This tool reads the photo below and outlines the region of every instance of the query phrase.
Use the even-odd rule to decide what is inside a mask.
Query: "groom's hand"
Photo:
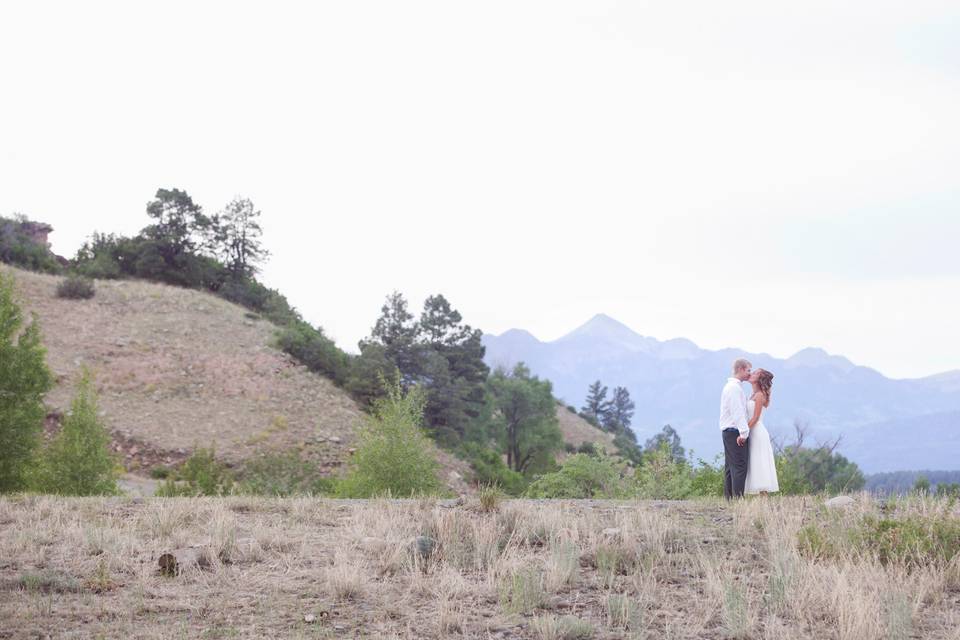
[[[742,436],[738,436],[736,441],[738,446],[742,446],[741,447],[745,445],[746,439]]]

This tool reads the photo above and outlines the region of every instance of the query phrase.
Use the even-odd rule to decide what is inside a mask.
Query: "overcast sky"
[[[388,292],[400,289],[417,309],[430,293],[443,292],[471,324],[491,334],[521,326],[542,339],[556,339],[600,311],[660,340],[684,336],[707,348],[738,347],[785,357],[806,346],[822,347],[894,377],[914,377],[960,367],[960,4],[954,1],[630,2],[605,1],[351,2],[25,2],[0,5],[0,216],[18,212],[54,225],[53,249],[69,257],[93,230],[133,234],[147,223],[145,205],[159,187],[182,187],[211,213],[240,193],[262,209],[266,244],[273,254],[262,276],[348,351],[369,331]]]

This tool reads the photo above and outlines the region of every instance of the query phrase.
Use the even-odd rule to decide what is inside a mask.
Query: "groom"
[[[744,359],[737,359],[733,364],[732,377],[728,378],[721,395],[719,424],[722,434],[725,457],[724,482],[724,497],[729,500],[735,497],[743,498],[748,465],[749,449],[746,442],[749,435],[747,415],[746,397],[741,384],[750,378],[752,364]]]

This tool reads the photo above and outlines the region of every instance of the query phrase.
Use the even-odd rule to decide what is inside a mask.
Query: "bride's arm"
[[[758,422],[762,412],[763,404],[758,397],[759,393],[753,397],[755,404],[753,415],[748,422],[748,426],[751,430],[756,424]]]

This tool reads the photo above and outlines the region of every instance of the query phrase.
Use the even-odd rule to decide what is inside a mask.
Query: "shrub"
[[[701,459],[698,460],[698,466],[691,471],[690,494],[692,496],[719,497],[723,495],[724,471],[722,456],[718,455],[715,459],[713,465]]]
[[[642,464],[635,470],[636,492],[638,497],[653,499],[684,499],[693,494],[693,477],[689,464],[684,460],[677,460],[673,455],[668,444],[664,441],[658,448],[646,451],[643,456]]]
[[[798,542],[801,552],[813,557],[838,558],[856,556],[865,553],[873,554],[884,564],[899,564],[911,568],[922,568],[932,565],[945,566],[960,555],[960,520],[946,512],[878,518],[872,515],[861,516],[851,524],[841,521],[837,516],[812,522],[801,529],[798,536]]]
[[[29,270],[50,273],[60,273],[62,268],[56,257],[47,247],[37,243],[27,234],[27,228],[33,223],[23,216],[15,215],[13,219],[0,216],[0,262],[11,264]]]
[[[94,283],[91,279],[79,275],[73,274],[68,276],[58,284],[56,291],[56,296],[60,298],[71,299],[91,299],[95,294],[95,288]]]
[[[70,496],[115,495],[120,493],[117,483],[119,462],[109,449],[111,439],[106,429],[99,421],[97,398],[89,371],[84,370],[78,385],[76,394],[60,431],[51,441],[43,452],[38,471],[37,489],[43,492]]]
[[[527,489],[526,496],[533,498],[620,498],[629,496],[627,483],[622,476],[626,464],[602,454],[594,455],[579,453],[566,458],[558,471],[541,476]]]
[[[268,496],[315,495],[331,493],[334,489],[334,483],[332,479],[322,475],[314,462],[304,459],[297,450],[264,454],[247,462],[243,467],[241,480],[239,484],[239,491],[243,493]]]
[[[321,329],[312,327],[304,321],[296,321],[280,331],[276,338],[278,348],[291,355],[313,371],[329,377],[337,383],[342,384],[346,381],[349,368],[349,357],[324,335]]]
[[[439,492],[441,486],[437,476],[438,464],[434,456],[434,447],[421,428],[424,405],[424,394],[419,388],[414,388],[404,395],[398,376],[387,386],[387,397],[375,403],[373,414],[366,419],[359,429],[356,451],[352,457],[347,475],[338,483],[337,492],[343,497],[365,498],[387,494],[404,497],[420,494],[433,494]]]
[[[528,485],[528,480],[520,473],[512,470],[507,467],[501,455],[497,450],[474,443],[465,443],[461,448],[461,456],[470,462],[473,472],[473,482],[479,486],[490,486],[497,487],[505,493],[512,496],[519,496]]]
[[[187,496],[220,496],[229,494],[233,486],[233,478],[229,469],[222,463],[216,460],[214,447],[208,449],[197,448],[174,475],[170,477],[158,488],[156,495],[164,497]]]
[[[41,441],[42,426],[46,411],[42,397],[53,386],[53,378],[45,363],[45,351],[40,341],[40,329],[35,317],[25,329],[21,310],[14,298],[13,279],[0,273],[0,493],[21,490],[27,487],[29,470]]]

